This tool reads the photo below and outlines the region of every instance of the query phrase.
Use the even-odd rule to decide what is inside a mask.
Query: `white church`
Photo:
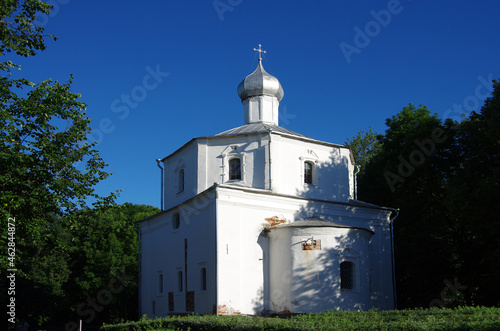
[[[259,44],[259,62],[256,69],[239,84],[237,91],[243,105],[244,125],[210,136],[194,138],[157,163],[162,169],[162,212],[137,222],[140,226],[140,257],[139,290],[140,312],[150,317],[189,313],[229,315],[241,314],[256,315],[305,313],[332,310],[366,310],[373,308],[388,310],[395,308],[394,272],[391,217],[398,213],[393,209],[374,205],[356,200],[356,166],[350,149],[341,145],[316,140],[279,126],[279,107],[284,91],[278,79],[265,71],[262,64],[262,51]]]

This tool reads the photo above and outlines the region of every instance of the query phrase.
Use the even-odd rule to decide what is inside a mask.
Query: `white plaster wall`
[[[354,199],[355,197],[355,192],[356,188],[355,177],[354,173],[356,172],[355,165],[353,162],[355,162],[354,158],[351,153],[352,153],[350,149],[348,148],[341,148],[340,150],[340,154],[342,158],[347,160],[349,179],[348,177],[349,185],[349,195],[350,199]]]
[[[270,224],[264,219],[276,216],[280,219],[289,220],[293,218],[293,207],[286,205],[286,201],[278,203],[268,196],[250,193],[219,187],[217,204],[218,220],[217,224],[218,250],[218,305],[227,307],[230,311],[245,314],[257,314],[266,308],[268,295],[267,291],[268,284],[266,278],[268,274],[268,239],[262,236],[263,225]]]
[[[371,286],[372,290],[371,297],[372,307],[375,307],[381,310],[391,310],[395,309],[393,286],[393,273],[391,260],[392,256],[391,237],[389,224],[382,222],[373,222],[372,227],[376,234],[371,238],[370,247],[372,253],[371,267],[373,271],[372,273]]]
[[[199,172],[206,172],[206,179],[204,182],[200,181],[198,190],[202,191],[216,183],[246,187],[265,188],[264,174],[265,172],[265,147],[262,141],[262,135],[250,135],[248,136],[243,136],[223,138],[214,138],[208,139],[206,147],[206,161],[204,167],[201,163]],[[233,157],[238,157],[242,159],[242,180],[233,181],[229,180],[229,172],[228,161]]]
[[[392,266],[392,253],[390,229],[390,221],[391,211],[364,207],[344,205],[324,204],[312,202],[305,205],[295,217],[298,219],[316,216],[320,216],[324,219],[352,226],[367,228],[376,233],[370,238],[371,267],[372,271],[371,284],[372,306],[382,310],[388,310],[395,309],[393,293]]]
[[[240,205],[240,199],[234,196],[219,193],[219,199],[217,203],[218,215],[217,229],[218,233],[218,305],[227,307],[229,314],[236,312],[244,314],[255,314],[262,310],[263,300],[264,265],[265,251],[259,244],[259,237],[265,217],[273,217],[273,214],[265,214],[253,208],[246,208]]]
[[[331,146],[284,137],[277,134],[272,134],[270,152],[268,134],[255,134],[257,135],[221,137],[197,138],[164,160],[164,208],[168,209],[183,202],[210,187],[215,183],[263,189],[269,189],[272,181],[272,191],[283,194],[296,195],[311,198],[346,202],[354,196],[354,166],[351,161],[349,149]],[[242,180],[233,181],[229,180],[229,172],[228,161],[233,157],[238,157],[242,159]],[[305,161],[315,162],[314,185],[304,184],[304,172],[303,165]],[[178,182],[178,171],[182,167],[185,172],[185,182],[183,191],[179,193]]]
[[[193,197],[199,192],[196,190],[197,186],[199,169],[198,166],[198,144],[196,140],[193,140],[182,149],[171,155],[164,160],[164,209],[167,210]],[[178,180],[178,169],[183,168],[185,173],[184,184],[184,190],[179,193]]]
[[[328,206],[322,211],[325,218],[351,226],[368,228],[375,233],[370,240],[371,267],[372,271],[371,278],[371,306],[383,310],[390,310],[395,309],[393,293],[392,264],[392,254],[390,224],[391,211],[371,208],[355,207],[346,207],[344,212],[338,214]],[[317,212],[319,209],[311,204],[309,210]],[[333,209],[343,208],[340,205]]]
[[[364,230],[344,228],[324,227],[304,227],[282,228],[276,227],[269,232],[271,256],[270,262],[271,280],[271,306],[273,311],[277,313],[288,312],[296,313],[319,312],[332,309],[347,310],[365,310],[370,308],[370,291],[369,284],[370,275],[369,252],[369,241],[371,234]],[[344,261],[350,261],[356,264],[355,281],[357,286],[352,290],[340,290],[340,263]],[[302,244],[310,238],[321,241],[321,250],[302,250]],[[282,261],[289,261],[292,263],[286,263]]]
[[[347,202],[352,194],[353,183],[349,173],[352,169],[352,167],[348,149],[336,147],[273,135],[271,145],[272,169],[272,182],[273,190],[279,193],[301,196],[311,198]],[[314,181],[313,185],[305,184],[303,179],[304,172],[303,165],[306,160],[315,163]]]
[[[279,102],[277,98],[271,96],[265,95],[260,96],[250,97],[242,101],[244,108],[244,123],[246,124],[258,122],[265,122],[272,123],[278,126],[279,108]]]
[[[164,271],[164,282],[169,282],[168,276],[163,269],[169,264],[169,257],[165,254],[160,255],[154,252],[164,251],[162,245],[162,235],[168,231],[167,224],[161,218],[141,223],[141,239],[142,243],[141,254],[141,293],[141,314],[146,314],[153,317],[152,304],[153,300],[156,301],[156,312],[166,312],[168,309],[165,296],[166,294],[165,290],[163,295],[159,295],[157,284],[157,273],[160,269]]]
[[[183,148],[168,156],[164,161],[164,210],[169,209],[187,200],[209,188],[215,183],[232,185],[244,187],[265,188],[266,152],[266,143],[267,135],[248,135],[250,136],[207,138],[198,138],[192,141]],[[239,157],[243,160],[242,169],[242,180],[234,181],[229,180],[229,171],[228,162],[231,157]],[[179,192],[178,183],[178,171],[181,167],[185,170],[185,176],[184,191]]]
[[[278,231],[273,230],[268,233],[269,247],[269,303],[267,309],[271,312],[280,313],[295,308],[295,305],[292,305],[291,300],[292,302],[291,286],[293,274],[293,262],[291,250],[292,244],[291,228],[283,228]]]
[[[265,310],[272,309],[270,302],[271,291],[269,275],[270,261],[269,251],[270,239],[263,237],[262,232],[266,223],[265,219],[275,216],[289,223],[313,216],[354,226],[362,226],[376,231],[372,224],[384,224],[390,212],[380,212],[374,209],[295,198],[285,197],[264,193],[268,191],[249,189],[232,189],[227,186],[221,186],[216,189],[218,193],[217,206],[218,219],[217,223],[218,285],[218,307],[224,306],[234,312],[245,314],[257,314]],[[372,268],[376,268],[375,273],[384,277],[377,276],[373,291],[380,292],[378,303],[382,301],[382,296],[389,301],[384,307],[390,307],[392,303],[392,281],[391,276],[390,241],[382,243],[383,252],[378,253],[376,262],[371,263]],[[279,267],[285,271],[274,278],[274,287],[286,294],[286,285],[282,282],[290,277],[285,270],[291,270],[287,266],[297,259],[303,262],[305,258],[298,259],[299,255],[287,257],[292,241],[288,243],[281,242],[283,249],[275,252]],[[342,298],[345,303],[341,309],[366,309],[371,308],[369,286],[370,282],[368,278],[360,278],[363,284],[362,293],[345,293]],[[367,251],[370,251],[369,239],[360,235],[361,240],[352,240],[351,247],[364,255],[358,258],[363,262],[363,277],[368,277],[370,268]],[[340,246],[335,246],[332,238],[338,241],[342,234],[326,236],[322,241],[325,248],[322,253],[334,248],[339,250]],[[300,288],[294,288],[295,299],[300,298]],[[324,259],[324,257],[315,256],[316,252],[308,253],[312,259]],[[324,235],[325,229],[318,229],[318,236]],[[325,264],[329,269],[334,267],[326,260]],[[300,235],[292,240],[301,239],[304,235]],[[324,302],[319,306],[326,307],[328,302]],[[327,277],[317,271],[322,279]],[[293,307],[299,313],[301,308]],[[313,303],[308,303],[309,307],[313,307]],[[290,294],[289,301],[294,300]],[[298,268],[304,268],[300,263]],[[307,302],[304,297],[300,300]],[[302,250],[296,254],[303,254]],[[337,260],[336,267],[340,264]]]
[[[224,306],[227,313],[257,314],[271,309],[270,297],[277,293],[271,293],[270,264],[270,239],[264,236],[262,231],[269,223],[265,220],[274,217],[288,223],[313,216],[353,226],[369,228],[375,232],[370,241],[371,266],[372,306],[384,309],[393,309],[389,229],[388,225],[389,211],[335,203],[331,203],[271,194],[268,190],[235,187],[230,185],[222,185],[213,188],[191,200],[142,223],[142,273],[141,312],[152,316],[152,300],[156,301],[156,316],[164,316],[168,308],[168,291],[175,291],[175,312],[185,312],[184,294],[177,291],[177,269],[184,269],[184,238],[188,238],[188,290],[195,290],[195,307],[197,313],[212,313],[215,304],[219,309]],[[307,296],[301,297],[301,282],[295,281],[298,287],[286,287],[287,281],[293,274],[287,272],[292,264],[298,269],[308,270],[320,275],[321,284],[328,283],[328,277],[315,268],[321,264],[305,267],[306,258],[303,251],[290,250],[291,245],[305,238],[309,233],[290,234],[287,241],[280,242],[283,248],[275,251],[279,273],[274,273],[274,287],[286,294],[288,308],[293,312],[310,311],[305,307],[314,307]],[[334,246],[333,238],[338,241],[340,234],[323,236],[327,233],[321,228],[318,233],[310,233],[321,238],[323,250],[319,252],[307,252],[310,261],[324,260],[323,266],[329,268],[338,265],[339,261],[334,263],[324,259],[321,254]],[[346,303],[342,309],[357,307],[367,309],[366,304],[354,292],[342,296]],[[201,265],[207,267],[208,289],[202,294],[198,290]],[[157,294],[157,273],[159,269],[163,271],[165,284],[163,296]],[[176,212],[181,213],[181,225],[179,230],[172,230],[172,215]],[[353,245],[354,250],[365,253],[368,248]],[[317,301],[321,307],[327,307],[327,302]],[[292,301],[301,305],[291,306]]]
[[[141,223],[142,243],[142,252],[141,267],[142,271],[141,288],[141,314],[147,314],[151,317],[168,315],[168,292],[174,292],[175,313],[186,312],[185,301],[185,291],[195,291],[195,310],[199,313],[212,313],[216,302],[215,227],[215,192],[208,192],[180,206]],[[188,280],[187,289],[184,281],[185,270],[184,257],[184,241],[186,237],[188,244]],[[201,267],[207,268],[207,290],[201,291]],[[163,295],[158,293],[158,274],[159,270],[163,271],[164,283]],[[178,229],[172,228],[172,220],[174,213],[179,213],[181,217],[181,222]],[[178,291],[178,270],[183,271],[183,292]],[[156,314],[152,314],[152,300],[156,301]]]

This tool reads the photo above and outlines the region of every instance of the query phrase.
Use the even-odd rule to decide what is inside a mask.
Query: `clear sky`
[[[36,82],[50,78],[65,82],[70,74],[74,75],[73,92],[81,93],[92,121],[97,147],[113,175],[96,187],[102,195],[117,189],[122,189],[118,203],[128,202],[160,206],[160,173],[155,160],[168,155],[194,137],[211,135],[243,125],[243,107],[236,92],[238,83],[254,70],[258,62],[254,48],[261,44],[266,53],[263,58],[264,69],[280,80],[285,93],[280,105],[280,126],[316,139],[341,144],[361,130],[385,131],[385,119],[395,114],[410,103],[426,106],[441,117],[460,118],[460,113],[469,114],[471,109],[479,109],[491,89],[491,80],[500,77],[500,2],[496,0],[472,1],[459,0],[435,1],[414,0],[388,1],[344,1],[184,0],[157,1],[117,0],[96,1],[82,0],[50,0],[55,6],[53,15],[39,18],[47,32],[60,38],[55,42],[48,42],[48,49],[29,59],[15,59],[22,67],[22,75]]]

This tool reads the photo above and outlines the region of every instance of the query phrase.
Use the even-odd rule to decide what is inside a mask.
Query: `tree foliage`
[[[135,275],[137,262],[137,239],[131,221],[153,212],[152,207],[127,205],[112,209],[116,192],[103,197],[95,193],[93,186],[110,175],[105,170],[106,165],[93,145],[87,142],[86,137],[90,130],[90,120],[85,113],[86,104],[79,100],[80,95],[71,91],[72,76],[64,83],[50,80],[34,83],[11,72],[21,68],[11,60],[16,56],[30,57],[46,48],[46,41],[57,38],[44,34],[43,27],[37,26],[36,15],[49,13],[51,5],[39,0],[5,0],[0,3],[0,221],[2,228],[0,240],[2,248],[15,243],[15,257],[0,254],[1,287],[6,289],[6,269],[16,269],[16,321],[30,321],[32,326],[65,322],[88,297],[94,297],[118,271]],[[137,305],[131,298],[136,297],[133,281],[113,297],[115,304],[119,294],[127,303],[126,307],[107,303],[108,311],[95,318],[96,323],[106,317],[111,319],[131,315]],[[15,235],[9,236],[6,229],[9,220],[15,221]],[[3,291],[2,299],[7,297]]]
[[[133,222],[159,212],[158,208],[150,206],[125,204],[104,209],[94,209],[79,212],[69,220],[55,216],[43,236],[32,249],[27,265],[28,279],[22,279],[18,295],[18,314],[33,325],[64,325],[73,326],[81,319],[84,324],[98,325],[104,323],[117,322],[138,318],[138,278],[138,235]]]
[[[35,24],[37,13],[49,14],[51,5],[39,0],[26,0],[22,1],[14,0],[4,0],[0,5],[0,16],[1,20],[0,29],[0,56],[4,56],[7,53],[14,52],[19,55],[24,56],[31,56],[36,54],[36,51],[45,49],[44,28]],[[12,61],[3,61],[1,65],[11,67]],[[6,67],[2,67],[1,70],[6,70]],[[54,39],[56,37],[49,36]]]
[[[356,135],[351,138],[347,138],[347,139],[344,145],[350,148],[356,162],[356,163],[360,168],[359,172],[363,173],[365,167],[373,156],[377,154],[380,149],[380,144],[377,138],[377,133],[371,130],[371,126],[368,131],[360,130]]]
[[[76,211],[87,208],[87,199],[94,199],[94,206],[103,206],[112,203],[115,192],[106,197],[101,197],[94,193],[93,186],[110,175],[104,169],[106,165],[92,145],[86,142],[86,136],[90,131],[90,120],[85,113],[85,104],[77,100],[81,95],[71,92],[71,78],[63,84],[49,80],[36,84],[22,78],[13,79],[10,70],[17,65],[4,58],[5,53],[14,52],[19,55],[30,56],[46,47],[42,27],[36,26],[35,18],[38,12],[48,13],[50,6],[39,0],[27,0],[25,1],[3,1],[0,10],[2,17],[0,27],[1,36],[0,53],[2,57],[0,89],[0,212],[2,225],[6,224],[8,217],[15,218],[16,222],[17,255],[18,268],[22,274],[24,268],[23,263],[27,257],[27,246],[40,237],[54,216],[70,215]],[[9,267],[6,258],[3,254],[0,264],[3,268]],[[5,243],[5,233],[1,233],[0,242]]]
[[[379,148],[369,159],[364,171],[358,179],[358,196],[361,200],[402,209],[395,223],[396,272],[399,307],[449,306],[463,304],[500,305],[500,284],[493,279],[500,271],[497,261],[500,254],[500,224],[494,207],[500,199],[500,139],[498,129],[500,125],[500,84],[495,81],[493,95],[487,99],[479,114],[474,112],[462,122],[455,122],[449,119],[444,122],[423,106],[417,107],[411,104],[386,121],[387,128],[386,133],[377,137]]]
[[[479,113],[473,112],[466,120],[462,121],[458,131],[458,145],[455,152],[459,159],[458,165],[453,168],[453,174],[450,178],[447,192],[449,197],[447,208],[453,222],[461,224],[461,242],[460,251],[464,258],[462,267],[464,283],[469,284],[472,297],[471,301],[487,305],[500,305],[500,285],[497,280],[500,269],[499,261],[500,257],[500,220],[497,209],[500,196],[500,81],[494,81],[492,96],[488,98]]]
[[[453,271],[447,269],[453,248],[449,244],[452,229],[447,226],[448,221],[442,211],[442,202],[444,179],[443,173],[448,167],[442,156],[445,152],[451,135],[436,114],[432,115],[429,110],[422,106],[418,108],[411,104],[386,121],[388,128],[383,136],[378,137],[382,148],[366,167],[364,175],[359,178],[358,195],[360,199],[382,205],[400,208],[400,215],[395,221],[395,247],[399,302],[404,307],[408,301],[418,305],[428,305],[434,298],[430,295],[441,292],[443,280],[450,277]],[[417,282],[415,278],[416,274],[420,275]]]

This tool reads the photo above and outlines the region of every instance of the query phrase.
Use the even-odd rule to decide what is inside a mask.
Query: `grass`
[[[453,309],[422,309],[387,311],[379,311],[373,310],[365,312],[337,312],[331,311],[323,313],[298,315],[292,316],[290,318],[237,316],[194,315],[186,316],[169,316],[164,318],[150,319],[144,318],[137,322],[130,322],[113,325],[105,325],[100,329],[104,331],[149,330],[500,330],[500,308],[472,307],[460,307]]]

